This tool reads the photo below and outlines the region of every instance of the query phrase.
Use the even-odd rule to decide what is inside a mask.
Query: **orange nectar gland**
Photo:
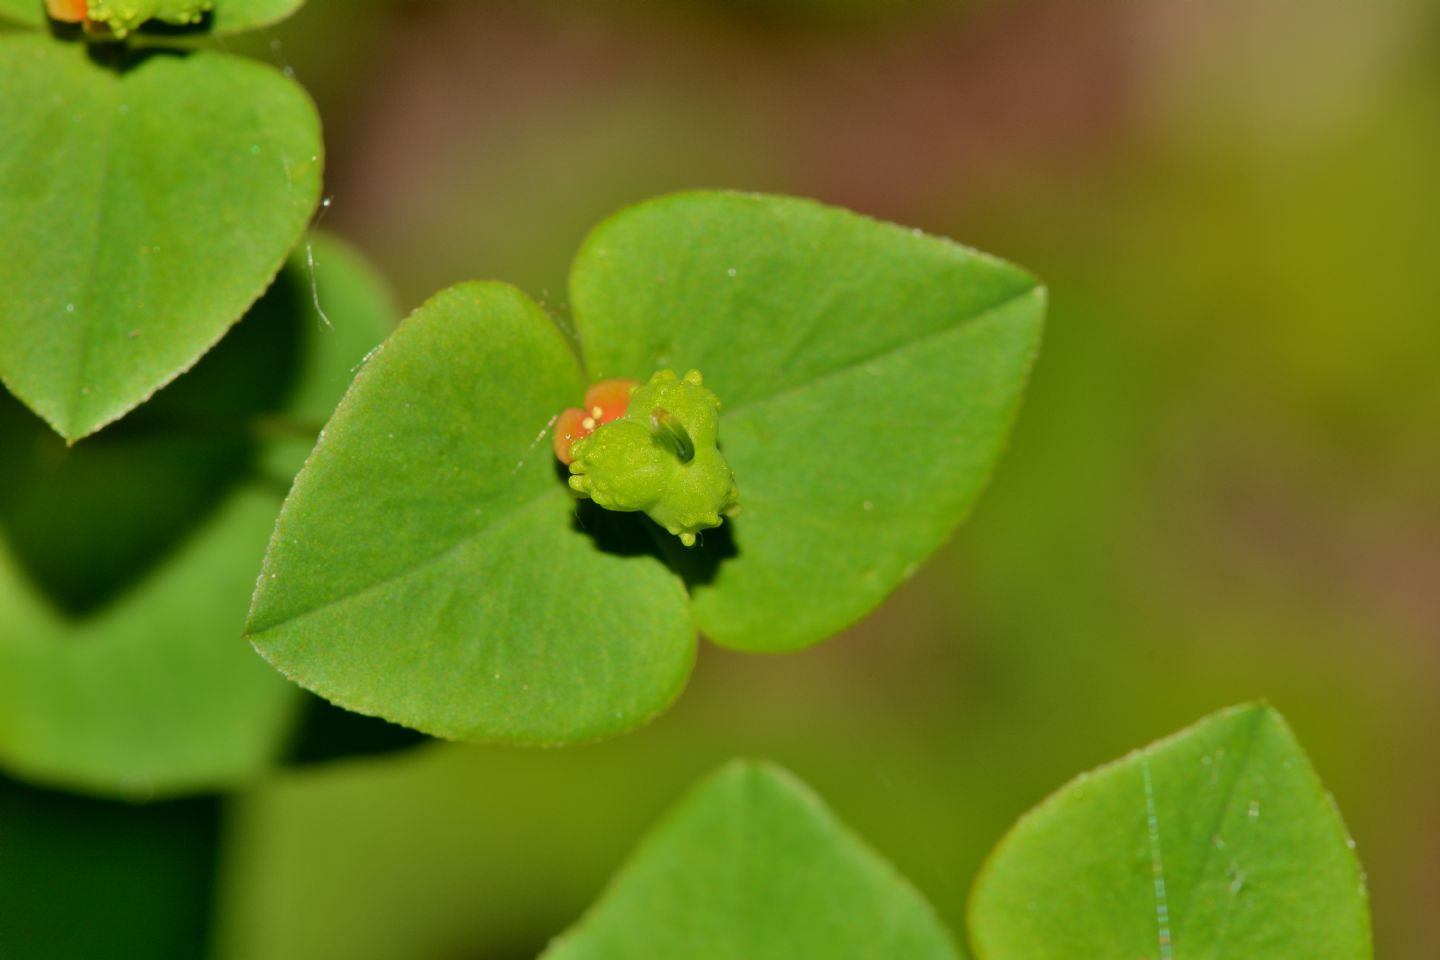
[[[555,455],[562,464],[569,465],[572,461],[569,448],[575,441],[587,436],[600,426],[622,417],[627,411],[632,390],[639,385],[637,380],[619,378],[601,381],[591,385],[587,390],[584,399],[584,409],[570,407],[560,414],[555,424],[553,438]]]
[[[47,11],[50,17],[56,21],[70,23],[79,23],[86,19],[87,13],[87,0],[45,0]]]

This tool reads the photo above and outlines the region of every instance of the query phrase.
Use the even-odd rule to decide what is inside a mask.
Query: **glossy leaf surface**
[[[320,131],[315,109],[300,86],[268,66],[216,53],[134,52],[92,57],[84,43],[64,43],[39,33],[0,37],[0,250],[0,381],[69,440],[80,439],[123,415],[190,366],[217,341],[267,287],[315,210],[320,187]]]
[[[1284,957],[1288,960],[1367,960],[1372,955],[1364,877],[1337,811],[1284,720],[1268,706],[1256,705],[1230,709],[1072,782],[1024,817],[999,845],[977,881],[970,905],[970,938],[978,960],[1087,960],[1091,958]]]
[[[306,261],[298,257],[217,349],[133,416],[92,440],[70,447],[16,402],[0,393],[0,398],[0,580],[0,765],[30,779],[103,793],[141,795],[192,791],[241,782],[269,761],[289,723],[293,691],[239,638],[256,568],[280,505],[277,483],[257,477],[258,466],[274,471],[296,461],[295,440],[275,427],[276,419],[298,410],[321,421],[348,382],[348,371],[383,334],[392,314],[364,264],[336,243],[317,242],[317,284],[329,292],[331,327],[315,316]]]
[[[304,0],[215,0],[215,8],[210,18],[195,32],[226,33],[242,32],[275,23],[290,16],[303,4]],[[37,26],[45,23],[44,0],[0,0],[0,18]]]
[[[583,396],[587,382],[563,337],[541,309],[515,289],[497,284],[468,284],[446,291],[419,308],[366,363],[296,482],[267,553],[247,632],[259,650],[286,675],[347,709],[379,716],[445,737],[531,744],[585,740],[626,730],[657,714],[678,694],[691,668],[696,645],[681,582],[640,544],[629,543],[602,511],[577,512],[549,448],[548,425],[557,413]]]
[[[848,960],[954,960],[958,955],[931,908],[897,872],[844,827],[805,786],[775,767],[744,762],[731,764],[700,785],[648,837],[593,910],[544,954],[544,960],[632,960],[682,956],[699,960],[787,960],[801,956]]]
[[[970,507],[999,456],[1039,342],[1045,294],[1032,277],[1015,267],[942,239],[811,202],[787,198],[704,193],[666,197],[626,210],[599,227],[586,242],[572,270],[572,303],[592,379],[647,376],[656,368],[699,369],[723,403],[719,441],[739,483],[741,515],[708,538],[700,554],[668,549],[691,582],[698,626],[723,646],[766,651],[802,648],[832,635],[869,612],[944,541]]]

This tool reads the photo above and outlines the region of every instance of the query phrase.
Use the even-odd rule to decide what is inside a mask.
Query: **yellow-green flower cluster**
[[[690,547],[700,531],[720,526],[725,516],[734,516],[739,503],[735,475],[718,448],[719,398],[704,386],[700,372],[691,370],[682,378],[669,369],[655,373],[646,384],[633,388],[625,414],[575,441],[571,448],[570,487],[608,510],[642,512]]]

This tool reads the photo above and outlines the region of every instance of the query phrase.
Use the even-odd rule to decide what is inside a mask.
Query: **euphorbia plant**
[[[620,213],[588,238],[572,272],[573,335],[519,291],[496,282],[459,285],[425,303],[366,364],[298,477],[269,545],[247,625],[255,646],[288,676],[339,704],[446,737],[524,744],[565,744],[626,731],[658,714],[683,688],[701,634],[732,649],[778,652],[815,644],[869,613],[947,537],[972,504],[1002,448],[1040,338],[1045,293],[1025,271],[950,242],[806,201],[722,192],[667,196]],[[321,421],[384,320],[384,297],[343,252],[338,273],[294,252],[320,199],[320,125],[304,92],[279,70],[224,55],[171,48],[172,27],[203,37],[257,26],[289,13],[299,0],[0,0],[0,16],[77,25],[0,39],[0,379],[53,433],[14,403],[0,404],[0,607],[0,763],[26,777],[79,789],[140,795],[209,790],[246,781],[278,754],[296,693],[233,642],[254,563],[297,459],[295,419]],[[1334,810],[1278,714],[1259,706],[1229,711],[1071,784],[1024,819],[999,847],[975,884],[968,935],[980,960],[1224,955],[1366,960],[1371,949],[1362,874]],[[783,772],[741,763],[709,780],[647,844],[593,913],[546,952],[554,960],[644,957],[956,957],[957,949],[926,903]],[[300,342],[323,285],[341,329],[322,346]]]
[[[1071,782],[1025,816],[998,845],[973,885],[967,936],[976,960],[1060,960],[1284,957],[1288,960],[1369,960],[1372,954],[1365,878],[1337,809],[1281,716],[1258,703],[1224,711]],[[713,774],[655,828],[590,913],[545,952],[543,960],[631,960],[679,956],[700,960],[785,960],[800,956],[873,960],[954,960],[963,955],[918,892],[840,823],[804,785],[769,765],[740,762]]]
[[[1000,453],[1040,338],[1044,290],[1024,271],[951,242],[803,200],[727,193],[691,193],[662,198],[622,212],[590,234],[570,275],[574,342],[529,297],[501,283],[470,283],[442,292],[415,312],[367,362],[327,428],[283,508],[257,588],[247,631],[259,651],[286,675],[348,709],[377,715],[445,737],[527,744],[568,743],[622,732],[650,719],[679,694],[694,660],[697,628],[716,644],[751,651],[790,651],[822,641],[867,613],[942,543],[973,502]],[[575,487],[601,504],[645,510],[680,535],[708,533],[692,548],[652,522],[579,503],[550,451],[552,426],[596,382],[693,369],[720,404],[713,424],[701,393],[694,412],[655,398],[566,448]],[[695,462],[682,464],[685,444],[667,417],[689,434]],[[681,389],[680,377],[634,391]]]

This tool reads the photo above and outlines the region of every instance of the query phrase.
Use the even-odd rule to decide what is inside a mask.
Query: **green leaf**
[[[612,517],[598,510],[578,516],[549,448],[548,423],[585,391],[585,377],[564,339],[538,306],[510,286],[471,283],[448,290],[418,309],[366,363],[296,481],[266,557],[247,632],[261,653],[290,678],[343,706],[447,737],[529,744],[570,742],[613,734],[647,721],[679,694],[693,662],[696,644],[681,582],[652,555],[618,543],[603,551]]]
[[[1026,816],[998,846],[977,881],[970,904],[970,937],[978,960],[1091,960],[1095,958],[1284,957],[1288,960],[1368,960],[1372,955],[1364,876],[1336,809],[1282,717],[1265,705],[1249,705],[1220,712],[1182,732],[1073,781]]]
[[[685,957],[689,960],[792,960],[797,957],[823,957],[829,960],[920,960],[958,956],[930,906],[897,872],[844,827],[803,784],[773,766],[739,762],[727,766],[697,787],[647,838],[593,910],[544,954],[544,960],[647,960],[658,957]]]
[[[205,24],[204,31],[208,33],[227,34],[251,30],[278,22],[290,16],[303,4],[304,0],[215,0],[215,7],[211,19]],[[0,18],[39,27],[46,22],[44,0],[0,0]]]
[[[287,501],[254,602],[249,632],[261,652],[289,677],[340,705],[446,737],[516,743],[567,743],[625,731],[654,716],[677,695],[694,658],[694,622],[721,644],[760,650],[790,649],[817,642],[867,613],[939,545],[969,507],[1000,451],[1039,338],[1044,294],[1024,272],[945,241],[802,200],[692,193],[648,203],[621,214],[595,232],[576,261],[573,291],[588,376],[544,313],[514,289],[490,284],[453,288],[419,310],[361,374]],[[722,401],[719,443],[738,480],[741,512],[692,551],[637,518],[574,501],[549,451],[548,424],[583,396],[586,382],[620,376],[641,380],[664,368],[699,369]]]
[[[319,197],[321,141],[317,115],[303,89],[271,67],[216,53],[135,52],[110,65],[90,56],[86,46],[39,35],[0,36],[0,248],[8,252],[0,262],[0,381],[70,441],[83,437],[125,414],[198,360],[263,292],[304,229]]]
[[[274,428],[287,411],[323,418],[345,387],[346,374],[381,337],[390,315],[371,275],[346,248],[324,240],[317,242],[315,286],[327,292],[329,327],[315,314],[307,258],[300,254],[222,344],[135,415],[88,442],[70,448],[11,398],[0,398],[0,580],[0,765],[29,779],[102,793],[149,796],[214,788],[242,782],[269,762],[289,724],[294,693],[239,637],[258,562],[280,506],[276,483],[255,477],[255,468],[294,462],[296,441]]]
[[[953,243],[809,201],[776,197],[698,193],[667,197],[626,210],[599,227],[584,244],[571,274],[572,303],[591,378],[645,378],[657,368],[698,369],[723,403],[719,443],[739,482],[741,515],[708,539],[701,555],[670,550],[677,563],[688,570],[699,627],[724,646],[767,651],[801,648],[831,636],[872,610],[946,539],[971,506],[1000,454],[1042,332],[1044,290],[1024,271]]]
[[[30,960],[73,960],[87,956],[112,960],[188,960],[202,955],[215,894],[222,805],[218,798],[198,798],[162,804],[119,803],[31,789],[0,779],[0,903],[0,956]]]
[[[40,26],[46,22],[45,4],[44,0],[0,0],[0,19],[35,26]]]

